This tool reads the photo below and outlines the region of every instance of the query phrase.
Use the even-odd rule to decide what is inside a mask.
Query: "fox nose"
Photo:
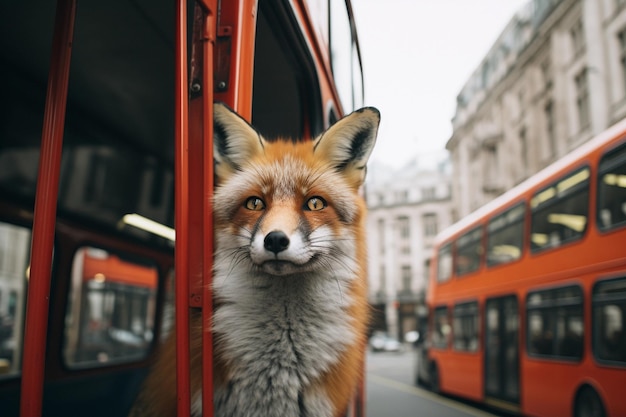
[[[264,242],[264,248],[276,254],[286,249],[289,245],[290,241],[286,234],[281,231],[272,231],[265,237]]]

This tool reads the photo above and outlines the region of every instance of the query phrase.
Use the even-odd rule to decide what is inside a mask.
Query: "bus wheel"
[[[574,411],[574,417],[606,417],[606,413],[602,401],[597,393],[593,388],[585,387],[579,393],[576,399]]]
[[[429,381],[432,392],[439,393],[440,391],[440,384],[438,370],[437,366],[435,362],[430,363],[429,374]]]

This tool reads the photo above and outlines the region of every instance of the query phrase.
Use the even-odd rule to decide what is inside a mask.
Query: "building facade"
[[[433,240],[437,233],[451,223],[450,169],[447,155],[428,169],[417,160],[397,172],[378,172],[376,167],[368,171],[368,183],[366,187],[366,196],[368,211],[369,299],[374,308],[372,330],[383,330],[401,340],[406,332],[418,329],[417,320],[418,312],[424,309],[424,299]]]
[[[457,97],[457,107],[452,121],[453,133],[446,146],[450,153],[453,168],[452,193],[454,210],[453,221],[458,220],[550,164],[626,116],[626,0],[532,0],[514,16],[477,69],[469,79]]]

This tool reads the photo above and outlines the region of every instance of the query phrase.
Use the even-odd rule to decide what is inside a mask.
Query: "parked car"
[[[372,336],[369,341],[369,346],[373,352],[379,352],[383,351],[388,352],[399,352],[403,350],[403,346],[401,342],[397,339],[392,337],[388,335],[383,332],[375,332]]]

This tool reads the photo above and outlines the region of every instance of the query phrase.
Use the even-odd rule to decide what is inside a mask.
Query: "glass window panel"
[[[594,356],[600,360],[615,363],[622,366],[626,363],[626,333],[625,329],[626,313],[626,278],[620,278],[600,282],[593,288],[593,346]]]
[[[0,221],[0,378],[17,375],[21,371],[24,319],[27,290],[27,283],[30,259],[31,233],[30,229],[6,223]]]
[[[451,329],[448,313],[448,308],[444,306],[445,307],[436,307],[433,318],[434,321],[433,324],[434,331],[432,333],[432,339],[431,339],[433,347],[441,348],[444,349],[448,347],[449,340]]]
[[[531,250],[538,251],[559,247],[564,244],[580,239],[585,233],[588,221],[589,180],[590,172],[587,167],[566,177],[547,188],[537,193],[531,200],[532,215],[531,226]]]
[[[524,204],[520,204],[495,217],[489,221],[487,228],[488,233],[487,240],[487,265],[492,266],[514,261],[518,259],[522,256],[524,231],[524,218],[525,208]]]
[[[452,275],[452,266],[453,262],[452,253],[452,248],[451,244],[447,244],[439,249],[438,257],[437,272],[437,282],[445,282],[449,280]]]
[[[561,288],[538,291],[530,293],[527,298],[527,327],[528,351],[531,356],[539,356],[576,359],[582,358],[584,329],[583,322],[583,300],[581,287],[575,286],[570,286]]]
[[[131,259],[113,254],[105,250],[91,247],[85,247],[78,250],[74,258],[69,303],[66,315],[65,342],[63,353],[65,362],[70,368],[95,367],[141,359],[147,355],[153,338],[158,276],[157,269],[146,260]]]
[[[353,98],[353,45],[351,29],[349,17],[345,1],[341,0],[330,0],[330,48],[332,69],[339,95],[345,112],[347,113],[353,109],[355,104]]]
[[[598,219],[598,227],[602,230],[606,230],[626,226],[626,144],[622,144],[617,148],[607,153],[602,159],[599,166],[598,185],[598,207],[597,211]]]
[[[483,251],[482,244],[482,228],[477,228],[460,237],[457,242],[456,267],[456,274],[460,276],[476,271],[479,268]]]
[[[452,331],[453,335],[453,346],[455,350],[472,352],[478,349],[479,320],[478,317],[478,306],[477,301],[455,305],[453,311],[453,327]]]

